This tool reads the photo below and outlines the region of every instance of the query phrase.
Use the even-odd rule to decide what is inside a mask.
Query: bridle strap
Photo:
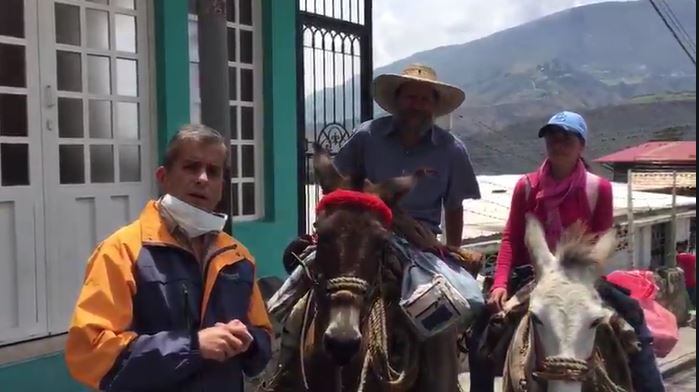
[[[303,267],[308,278],[312,283],[312,287],[307,296],[302,326],[299,349],[302,381],[306,391],[310,391],[306,369],[305,356],[305,352],[304,348],[308,331],[310,320],[315,319],[316,313],[316,296],[322,291],[330,294],[341,291],[349,291],[354,295],[366,296],[370,286],[368,282],[363,279],[354,277],[343,276],[326,280],[321,277],[317,280],[306,264],[295,255],[294,255]],[[337,375],[341,375],[341,369],[337,368]],[[342,388],[341,378],[337,387]]]
[[[360,278],[352,277],[338,277],[327,280],[326,285],[326,290],[328,293],[332,293],[340,291],[349,291],[357,295],[364,295],[368,292],[369,288],[369,283],[365,280]]]
[[[593,350],[593,356],[586,360],[582,360],[574,358],[558,357],[548,357],[544,356],[543,347],[542,349],[538,332],[535,327],[532,317],[530,316],[531,337],[534,341],[530,343],[535,351],[536,367],[533,373],[534,378],[543,381],[554,381],[583,382],[589,379],[592,368],[591,364],[594,356]]]
[[[306,276],[313,286],[317,286],[319,283],[317,279],[315,278],[306,262],[299,257],[299,256],[294,253],[291,253],[298,263],[302,268]]]

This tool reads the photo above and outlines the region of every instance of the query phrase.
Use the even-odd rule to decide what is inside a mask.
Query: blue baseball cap
[[[580,114],[569,111],[563,111],[552,116],[546,125],[539,130],[539,137],[543,137],[547,132],[553,129],[561,129],[567,132],[573,133],[579,136],[586,142],[588,137],[588,128],[585,120]]]

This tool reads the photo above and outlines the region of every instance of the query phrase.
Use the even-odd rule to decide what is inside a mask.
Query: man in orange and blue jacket
[[[88,262],[85,280],[74,311],[65,350],[66,363],[73,377],[92,388],[107,391],[244,391],[243,374],[253,377],[263,370],[271,355],[271,327],[260,291],[255,282],[255,264],[251,255],[241,244],[222,231],[228,216],[212,212],[222,197],[223,173],[229,154],[224,140],[218,132],[200,125],[190,125],[181,129],[169,144],[164,165],[156,170],[156,177],[164,196],[148,203],[136,221],[120,229],[99,244]]]

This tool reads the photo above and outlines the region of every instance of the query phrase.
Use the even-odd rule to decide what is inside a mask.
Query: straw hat
[[[415,81],[427,83],[433,86],[439,97],[435,111],[435,117],[442,116],[452,112],[462,104],[465,98],[464,92],[457,87],[449,84],[438,81],[436,72],[432,68],[418,64],[411,64],[404,69],[401,74],[384,74],[380,75],[374,79],[373,86],[374,99],[381,107],[389,113],[393,114],[397,111],[396,92],[399,87],[406,82]]]

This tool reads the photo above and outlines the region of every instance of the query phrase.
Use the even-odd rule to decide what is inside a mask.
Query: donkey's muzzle
[[[534,372],[534,377],[538,379],[549,381],[582,382],[586,381],[591,374],[592,368],[590,364],[591,360],[586,361],[572,358],[549,357],[543,360],[539,370]]]
[[[346,333],[336,334],[325,333],[324,338],[324,346],[326,351],[333,360],[337,366],[344,366],[348,364],[358,352],[361,344],[361,335],[355,331],[347,331]]]

